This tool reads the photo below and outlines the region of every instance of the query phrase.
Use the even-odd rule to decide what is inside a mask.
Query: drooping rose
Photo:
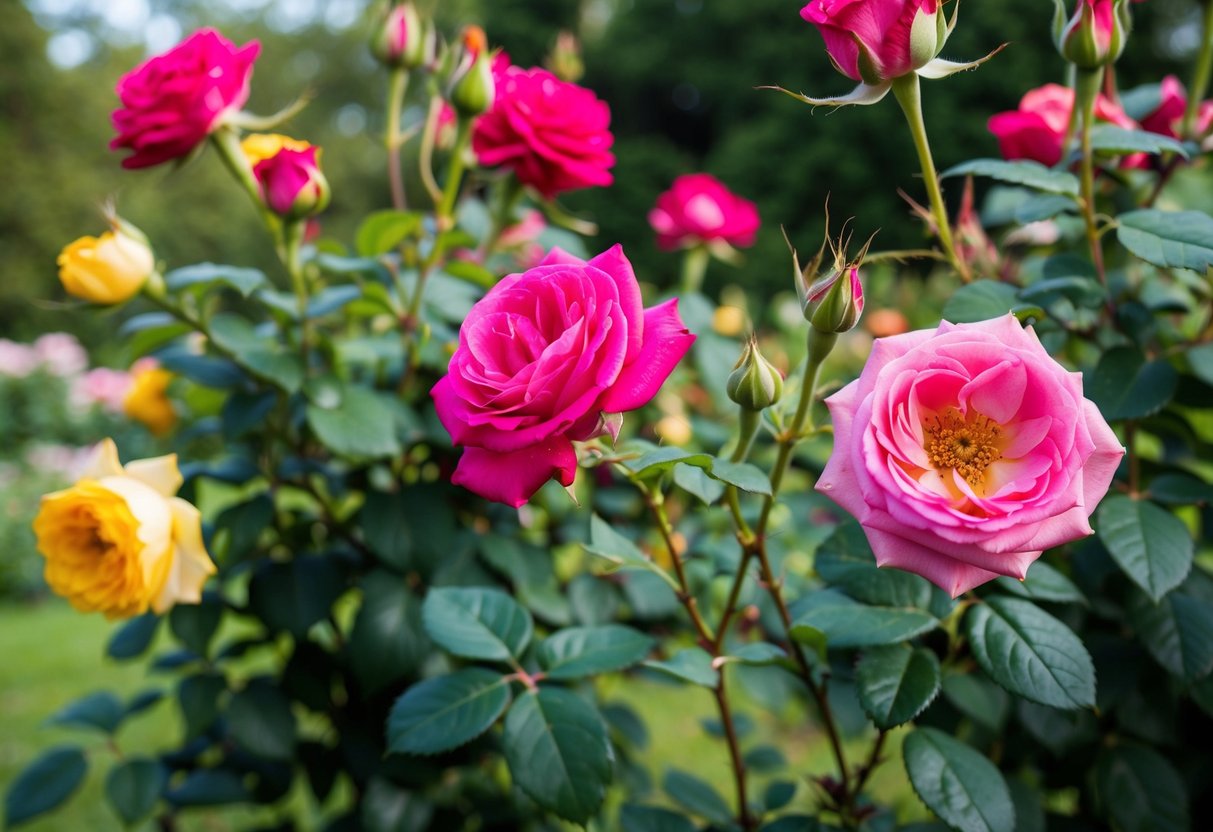
[[[110,144],[111,149],[129,149],[133,153],[122,161],[122,166],[129,169],[148,167],[186,156],[223,122],[224,118],[240,109],[247,100],[253,65],[261,46],[256,40],[238,48],[212,29],[201,29],[169,51],[146,62],[120,78],[116,90],[123,105],[111,115],[118,135]]]
[[[840,72],[854,80],[874,85],[914,72],[933,60],[943,47],[947,36],[946,22],[939,0],[811,0],[800,12],[802,18],[815,25],[821,34],[832,62]]]
[[[1017,110],[995,114],[988,120],[988,128],[998,140],[1003,157],[1008,160],[1029,159],[1048,166],[1056,165],[1062,159],[1064,142],[1075,98],[1074,91],[1070,88],[1055,84],[1047,84],[1025,93]],[[1130,130],[1138,126],[1118,106],[1101,94],[1096,99],[1095,118]]]
[[[603,418],[640,407],[650,400],[694,341],[678,315],[676,298],[645,310],[633,268],[618,244],[587,262],[554,248],[538,267],[505,277],[474,306],[460,329],[459,345],[451,359],[448,373],[431,391],[439,418],[455,442],[465,448],[451,481],[492,500],[519,507],[552,477],[568,487],[574,481],[577,459],[572,443],[618,429],[618,421]]]
[[[827,400],[835,430],[835,448],[817,486],[861,522],[879,565],[898,567],[924,576],[954,596],[1003,574],[1021,579],[1042,551],[1092,533],[1087,520],[1107,490],[1124,450],[1093,403],[1083,397],[1081,374],[1068,372],[1048,355],[1032,331],[1009,315],[991,321],[958,325],[942,322],[937,330],[921,330],[877,340],[860,377]]]
[[[203,582],[216,571],[202,540],[199,510],[174,495],[183,482],[174,455],[120,464],[115,443],[107,438],[98,448],[93,460],[73,487],[44,496],[34,524],[38,549],[46,560],[45,577],[48,585],[82,611],[101,611],[111,618],[131,617],[151,609],[162,614],[178,603],[198,603]]]
[[[1179,130],[1188,102],[1185,88],[1175,75],[1167,75],[1161,82],[1159,92],[1159,104],[1141,120],[1141,127],[1145,130],[1174,138],[1179,138]],[[1199,107],[1193,128],[1196,136],[1200,136],[1207,132],[1213,124],[1213,101],[1203,101]]]
[[[589,89],[559,79],[547,70],[537,68],[527,69],[501,64],[500,55],[494,65],[495,96],[492,108],[476,120],[471,144],[481,166],[512,169],[519,181],[549,198],[566,191],[593,186],[608,186],[614,181],[610,170],[616,159],[610,151],[614,138],[609,129],[610,107]]]
[[[125,233],[120,229],[103,232],[99,237],[84,236],[65,246],[57,258],[61,283],[70,295],[96,304],[109,305],[123,302],[136,295],[154,271],[155,265],[153,253],[145,241]]]
[[[132,368],[129,386],[122,400],[122,411],[129,417],[141,423],[157,436],[166,435],[177,423],[177,413],[167,394],[168,388],[173,378],[173,373],[161,367],[152,359],[138,361]]]
[[[331,194],[328,183],[319,166],[319,148],[308,144],[301,150],[284,144],[272,155],[257,162],[253,168],[254,175],[261,188],[262,199],[273,212],[287,219],[299,219],[319,213],[327,207]]]
[[[649,223],[656,233],[659,248],[669,250],[722,240],[734,246],[745,247],[753,245],[759,225],[759,217],[755,204],[733,193],[721,182],[709,173],[680,175],[669,189],[658,196],[655,207],[648,214]]]

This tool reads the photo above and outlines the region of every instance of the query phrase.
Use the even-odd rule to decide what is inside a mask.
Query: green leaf
[[[260,561],[255,568],[248,589],[248,608],[273,632],[286,631],[298,637],[304,637],[311,626],[327,617],[332,604],[346,588],[344,577],[340,569],[330,557],[319,555],[308,555],[283,562],[273,561]]]
[[[529,613],[505,593],[495,589],[444,587],[429,590],[422,608],[422,621],[431,639],[453,654],[467,658],[504,661],[521,656],[532,636],[533,624]]]
[[[1117,219],[1117,233],[1119,241],[1133,254],[1151,264],[1164,268],[1186,268],[1202,273],[1213,263],[1213,219],[1203,212],[1195,211],[1172,212],[1153,209],[1145,209],[1122,214]]]
[[[976,159],[953,167],[942,173],[941,178],[945,178],[962,175],[984,176],[1004,182],[1023,185],[1041,191],[1075,197],[1079,196],[1079,181],[1073,174],[1048,168],[1036,162],[1023,160],[1011,162],[994,159]]]
[[[244,786],[243,778],[236,772],[224,769],[198,769],[189,773],[179,785],[169,790],[165,797],[172,803],[181,806],[210,806],[244,802],[250,799],[249,791]]]
[[[1194,554],[1194,543],[1185,525],[1177,517],[1148,501],[1135,500],[1125,495],[1113,495],[1103,500],[1096,514],[1098,536],[1122,570],[1156,602],[1185,579],[1190,571]]]
[[[1186,355],[1191,372],[1202,381],[1213,386],[1213,342],[1208,342],[1194,347],[1187,351]]]
[[[39,815],[54,809],[66,800],[76,790],[83,780],[87,770],[87,761],[82,750],[78,747],[60,746],[45,752],[22,771],[10,785],[5,797],[6,828],[11,829]]]
[[[431,647],[422,625],[420,602],[403,577],[381,570],[366,575],[362,582],[362,602],[349,637],[348,646],[351,670],[368,692],[373,694],[403,677],[414,674],[428,655]]]
[[[814,561],[814,567],[819,576],[830,585],[839,589],[858,601],[873,605],[899,607],[928,607],[931,599],[931,584],[922,577],[901,570],[878,568],[866,536],[857,522],[847,521],[840,524],[818,548]]]
[[[772,493],[770,481],[766,473],[756,466],[749,463],[736,463],[728,460],[717,458],[712,465],[710,476],[715,479],[732,485],[743,491],[768,496]]]
[[[1094,779],[1096,791],[1104,810],[1118,832],[1180,832],[1191,828],[1188,812],[1189,800],[1182,778],[1169,761],[1153,750],[1133,745],[1119,745],[1104,751],[1096,762]]]
[[[179,641],[188,649],[202,657],[207,656],[209,644],[218,628],[223,610],[222,602],[212,594],[206,593],[198,604],[179,603],[172,608],[169,615],[170,628]]]
[[[1095,674],[1093,662],[1080,639],[1064,624],[1028,601],[996,595],[971,608],[965,618],[966,631],[974,654],[979,664],[993,680],[1010,692],[1038,703],[1064,709],[1095,707]]]
[[[694,684],[713,689],[718,684],[718,672],[712,665],[712,656],[700,647],[683,649],[667,660],[653,660],[644,662],[645,666]]]
[[[1089,710],[1065,711],[1019,699],[1016,704],[1016,711],[1019,721],[1030,736],[1059,758],[1067,754],[1070,750],[1094,741],[1098,736],[1098,727],[1094,712]]]
[[[1071,276],[1048,278],[1034,282],[1020,291],[1018,296],[1022,302],[1037,304],[1047,307],[1060,300],[1067,300],[1079,307],[1096,309],[1106,303],[1107,293],[1099,283],[1090,276]]]
[[[661,578],[672,588],[678,587],[673,579],[667,574],[632,542],[617,531],[597,514],[592,514],[590,523],[589,542],[583,545],[587,552],[605,559],[620,569],[644,569]]]
[[[158,760],[133,758],[117,763],[106,776],[105,789],[107,799],[125,825],[132,825],[146,818],[154,809],[168,781],[168,771]]]
[[[732,649],[728,655],[724,657],[726,661],[735,662],[751,666],[762,666],[776,663],[788,657],[785,650],[777,645],[766,642],[754,642]]]
[[[1176,154],[1186,159],[1189,155],[1183,144],[1179,141],[1168,136],[1144,130],[1128,129],[1110,124],[1100,124],[1091,129],[1091,145],[1094,152],[1115,155],[1122,155],[1132,153],[1144,153],[1155,155],[1167,152]]]
[[[907,640],[930,630],[938,625],[938,619],[919,609],[869,606],[857,602],[833,590],[824,590],[813,595],[811,605],[793,623],[791,635],[799,640],[808,639],[810,644],[815,639],[814,631],[825,634],[829,649],[838,649],[893,644]]]
[[[536,647],[536,656],[547,677],[553,679],[572,679],[620,670],[640,662],[652,649],[654,641],[648,636],[624,625],[606,625],[597,627],[574,627],[563,629],[544,640]]]
[[[396,248],[401,242],[421,230],[422,216],[418,213],[387,209],[371,212],[359,227],[355,239],[355,248],[360,257],[375,257],[386,253]]]
[[[914,790],[928,807],[946,823],[965,832],[1015,832],[1015,813],[1008,787],[1001,773],[987,758],[969,746],[936,729],[919,728],[906,737],[903,747],[904,762]]]
[[[1149,495],[1152,500],[1169,505],[1204,505],[1213,504],[1213,485],[1188,474],[1182,473],[1166,473],[1153,478],[1149,485]]]
[[[307,421],[319,440],[337,454],[354,457],[383,457],[399,454],[400,448],[396,435],[393,410],[385,401],[383,395],[364,387],[353,386],[345,388],[340,406],[328,410],[309,403],[306,410]]]
[[[1022,225],[1052,218],[1062,213],[1077,211],[1076,201],[1071,196],[1044,193],[1031,195],[1014,208],[1014,221]]]
[[[226,713],[227,726],[231,735],[240,746],[252,753],[265,758],[277,760],[290,760],[293,756],[297,739],[297,726],[290,702],[274,683],[266,679],[252,679],[244,689],[234,694]]]
[[[95,729],[107,734],[113,733],[125,716],[125,708],[117,696],[107,691],[99,691],[87,695],[67,705],[46,720],[46,724]]]
[[[693,814],[701,816],[715,823],[728,824],[732,821],[732,813],[728,804],[710,783],[691,774],[676,770],[668,770],[663,778],[662,786],[671,799]]]
[[[935,655],[928,650],[900,645],[892,645],[866,650],[855,669],[860,704],[879,729],[888,729],[912,720],[932,702],[940,690],[941,680],[939,662]]]
[[[601,718],[593,708],[571,691],[556,687],[544,687],[536,691],[527,691],[518,697],[507,713],[503,738],[506,760],[515,783],[542,807],[567,820],[584,825],[600,808],[612,776],[613,751]]]
[[[1143,353],[1134,346],[1123,346],[1113,348],[1104,353],[1093,371],[1084,374],[1084,387],[1087,397],[1097,405],[1102,415],[1109,420],[1136,419],[1151,415],[1162,409],[1174,395],[1178,382],[1178,375],[1172,366],[1164,360],[1147,361]]]
[[[984,673],[976,672],[966,673],[948,672],[943,676],[942,691],[946,700],[962,714],[981,726],[996,732],[1001,731],[1009,714],[1010,698],[1004,689],[988,679]]]
[[[677,464],[690,465],[706,469],[712,466],[713,458],[706,454],[693,452],[671,446],[667,446],[654,449],[636,458],[625,461],[624,466],[636,476],[643,479],[654,479],[672,470]]]
[[[574,577],[567,587],[567,593],[573,617],[578,623],[589,626],[605,624],[615,619],[621,603],[618,591],[609,581],[587,573],[583,573]]]
[[[259,287],[266,284],[266,276],[260,271],[255,269],[209,263],[199,263],[170,271],[164,276],[165,286],[172,294],[186,290],[205,289],[217,283],[225,285],[235,290],[245,297],[249,296]]]
[[[682,815],[668,809],[630,804],[621,807],[619,819],[620,828],[629,832],[699,832],[694,823]]]
[[[449,675],[428,679],[409,688],[393,705],[387,723],[389,752],[429,755],[447,751],[469,742],[487,731],[505,711],[510,701],[510,688],[505,676],[482,668],[468,668]]]
[[[1038,560],[1031,565],[1024,580],[1020,581],[1009,577],[999,577],[994,583],[998,588],[1011,594],[1032,600],[1061,603],[1086,603],[1086,598],[1074,583],[1060,572],[1042,561]]]
[[[185,738],[190,739],[197,737],[210,728],[218,714],[218,699],[227,688],[225,679],[221,676],[207,673],[183,678],[178,687],[178,700],[185,726]]]
[[[423,792],[400,785],[380,776],[375,776],[370,780],[363,799],[360,813],[347,815],[350,820],[348,824],[341,823],[328,825],[325,832],[409,832],[430,829],[434,808]]]
[[[1213,670],[1213,606],[1204,599],[1185,594],[1181,586],[1156,602],[1141,592],[1133,592],[1128,603],[1129,619],[1148,651],[1167,671],[1190,682],[1197,680]]]
[[[714,504],[723,494],[725,489],[724,483],[711,477],[706,471],[701,468],[682,463],[676,463],[673,469],[673,480],[676,485],[695,496],[706,505]]]
[[[1014,286],[1003,282],[981,279],[960,287],[953,292],[944,305],[942,316],[945,320],[955,323],[968,323],[988,320],[1004,316],[1019,304],[1018,293]]]

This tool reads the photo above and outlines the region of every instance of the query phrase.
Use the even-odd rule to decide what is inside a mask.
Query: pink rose
[[[1031,329],[1024,330],[1012,315],[989,321],[958,325],[942,322],[937,330],[921,330],[877,340],[860,377],[827,400],[835,431],[835,449],[816,487],[860,520],[880,566],[893,566],[922,575],[955,596],[1002,574],[1022,579],[1030,565],[1044,550],[1092,533],[1088,518],[1107,490],[1124,450],[1093,403],[1083,397],[1081,374],[1067,372],[1047,354]]]
[[[319,213],[327,206],[330,198],[329,184],[319,168],[318,154],[319,148],[309,145],[300,150],[284,146],[273,155],[256,163],[252,171],[260,186],[263,200],[273,212],[288,219],[297,219]]]
[[[460,329],[459,345],[451,359],[448,373],[431,390],[438,416],[456,444],[466,446],[451,481],[494,501],[520,506],[549,479],[556,478],[566,487],[574,481],[577,459],[572,443],[617,430],[618,422],[603,417],[639,408],[650,400],[694,341],[678,315],[676,298],[644,310],[635,273],[618,244],[587,262],[554,248],[537,268],[505,277],[474,306]]]
[[[41,359],[33,347],[6,339],[0,337],[0,375],[15,378],[24,378],[33,372],[41,363]]]
[[[132,375],[127,372],[103,367],[99,367],[89,371],[76,379],[72,384],[69,393],[69,398],[74,407],[85,410],[97,404],[110,413],[123,413],[123,402],[132,385]]]
[[[1055,84],[1046,84],[1025,94],[1016,111],[998,113],[989,119],[988,128],[998,139],[1002,156],[1008,160],[1029,159],[1048,166],[1056,165],[1062,158],[1064,141],[1074,103],[1074,90]],[[1101,94],[1096,98],[1095,118],[1129,129],[1138,126],[1118,106]]]
[[[43,334],[35,340],[32,346],[35,353],[42,364],[51,374],[62,377],[74,377],[88,368],[88,353],[72,334],[61,332]]]
[[[121,163],[127,169],[149,167],[187,155],[223,122],[224,117],[239,110],[247,100],[252,67],[261,46],[256,40],[238,48],[210,28],[195,33],[173,49],[144,63],[121,78],[116,89],[123,106],[111,115],[118,135],[110,144],[111,149],[128,148],[134,152]]]
[[[734,246],[745,247],[753,245],[759,225],[759,217],[755,204],[729,191],[726,186],[710,174],[700,173],[678,176],[670,189],[659,196],[648,216],[649,223],[657,234],[659,247],[666,250],[723,240]]]
[[[1168,75],[1161,81],[1159,105],[1141,120],[1142,129],[1174,138],[1178,138],[1179,128],[1188,103],[1184,86],[1174,75]],[[1213,101],[1203,101],[1198,110],[1194,131],[1197,136],[1203,135],[1213,124]]]
[[[482,167],[502,166],[512,170],[520,182],[534,188],[545,197],[550,198],[561,192],[593,186],[608,186],[614,181],[610,170],[616,159],[610,151],[614,139],[609,129],[610,109],[591,90],[559,79],[542,68],[523,69],[498,63],[494,64],[495,98],[492,108],[476,121],[472,139],[473,149]]]
[[[947,37],[946,22],[940,11],[940,0],[811,0],[800,12],[802,18],[816,26],[821,34],[832,62],[839,71],[853,80],[876,84],[911,73],[931,62],[942,48]]]

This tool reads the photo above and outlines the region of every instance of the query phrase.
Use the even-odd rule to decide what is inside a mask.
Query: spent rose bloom
[[[947,26],[939,0],[811,0],[800,12],[802,18],[815,25],[821,34],[832,62],[839,71],[853,80],[876,84],[914,72],[932,61],[943,47],[947,34]]]
[[[519,507],[549,479],[556,477],[565,487],[572,484],[578,463],[572,443],[618,430],[618,422],[604,417],[641,407],[650,400],[695,340],[678,315],[676,298],[645,310],[633,268],[618,244],[587,262],[554,248],[537,268],[505,277],[474,306],[460,329],[459,345],[451,359],[448,374],[431,389],[438,416],[456,444],[466,446],[451,481],[492,500]]]
[[[151,609],[162,614],[177,603],[198,603],[203,583],[216,570],[203,544],[199,511],[175,494],[182,482],[175,455],[133,461],[122,467],[113,441],[108,439],[101,444],[78,482],[69,488],[44,496],[33,524],[39,551],[46,560],[45,577],[48,585],[82,611],[103,611],[109,618],[130,617]]]
[[[668,190],[658,196],[655,207],[648,214],[649,223],[656,233],[659,248],[669,250],[722,240],[734,246],[745,247],[753,245],[759,225],[759,217],[755,204],[733,193],[719,180],[706,172],[679,176]]]
[[[1008,160],[1029,159],[1048,166],[1056,165],[1062,159],[1064,142],[1075,99],[1074,91],[1070,88],[1055,84],[1047,84],[1024,94],[1017,110],[995,114],[988,120],[988,128],[998,140],[1003,157]],[[1138,126],[1119,106],[1101,94],[1096,98],[1095,115],[1097,119],[1128,129]]]
[[[301,149],[284,144],[272,155],[257,162],[252,169],[260,188],[262,199],[271,211],[287,219],[298,219],[320,213],[328,204],[331,194],[328,183],[319,166],[319,148],[307,144]]]
[[[827,400],[835,431],[835,448],[817,486],[861,522],[879,565],[896,567],[922,575],[955,596],[1002,574],[1022,579],[1042,551],[1092,533],[1088,518],[1108,489],[1124,450],[1094,404],[1083,397],[1081,374],[1066,371],[1048,355],[1033,332],[1009,315],[988,322],[954,325],[944,321],[937,330],[920,330],[877,340],[860,377]]]
[[[129,149],[133,153],[122,161],[122,166],[129,169],[148,167],[185,156],[221,125],[225,117],[239,110],[247,100],[253,64],[260,50],[259,42],[253,41],[239,48],[212,29],[201,29],[169,51],[142,64],[121,78],[115,88],[123,106],[113,112],[112,119],[118,135],[110,144],[111,149]]]
[[[510,66],[499,55],[493,66],[495,98],[491,109],[476,120],[471,144],[480,164],[487,167],[504,167],[512,170],[519,181],[549,198],[566,191],[593,186],[608,186],[614,181],[610,170],[616,159],[610,151],[614,138],[609,129],[610,107],[589,89],[561,80],[545,69]]]

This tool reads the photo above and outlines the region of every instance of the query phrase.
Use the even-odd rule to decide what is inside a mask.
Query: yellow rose
[[[61,282],[69,294],[93,303],[109,305],[126,301],[137,293],[155,270],[153,254],[146,242],[122,232],[106,231],[100,237],[84,236],[67,245],[58,256],[59,274]]]
[[[294,139],[280,134],[267,134],[255,133],[247,136],[241,143],[241,149],[248,161],[249,167],[255,167],[259,162],[274,156],[283,148],[298,151],[305,151],[311,146],[308,142]]]
[[[160,615],[177,603],[198,603],[205,579],[217,571],[203,544],[199,511],[192,505],[174,495],[183,481],[174,455],[134,461],[122,467],[113,440],[104,440],[81,479],[70,488],[44,496],[33,525],[39,552],[46,558],[45,579],[52,590],[68,599],[80,611],[102,611],[110,618],[131,617],[151,609]]]
[[[123,401],[123,410],[126,415],[143,424],[156,436],[163,436],[173,428],[177,420],[177,414],[166,393],[173,376],[170,371],[155,366],[137,369],[133,372],[131,386]]]

